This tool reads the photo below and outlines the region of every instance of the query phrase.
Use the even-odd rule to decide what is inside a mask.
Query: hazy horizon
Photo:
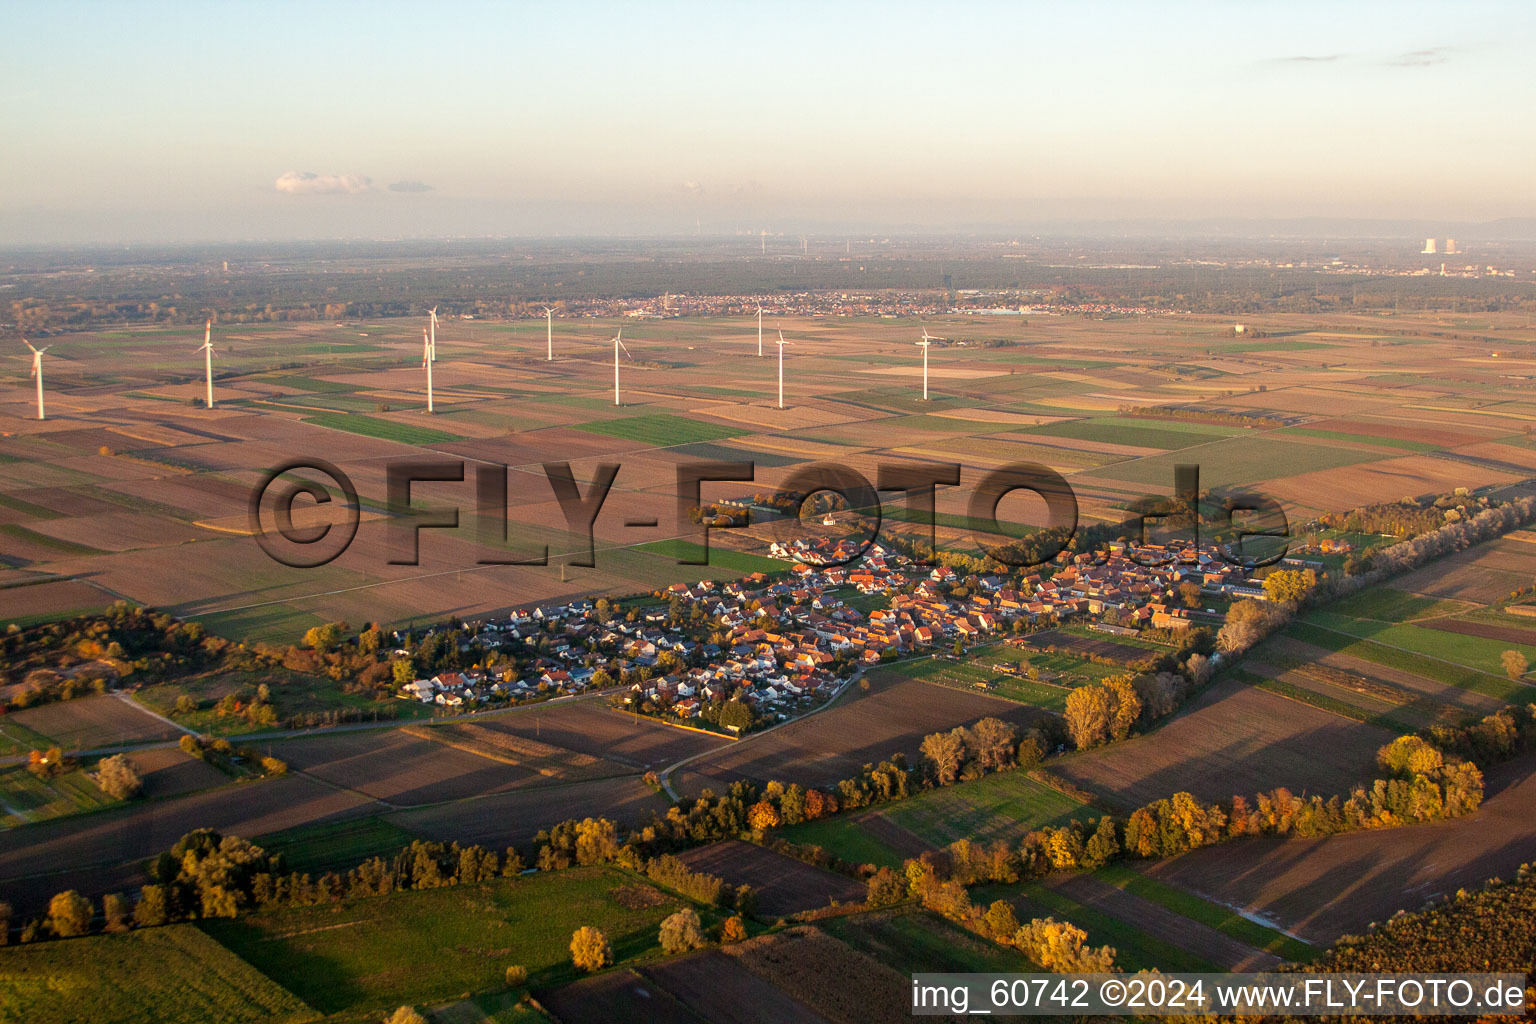
[[[1514,4],[1299,6],[1268,10],[1211,4],[1085,4],[1066,9],[978,3],[947,10],[909,4],[777,7],[771,17],[695,4],[523,6],[449,2],[422,12],[404,4],[239,4],[199,9],[166,2],[103,6],[79,2],[12,10],[13,37],[28,40],[1,69],[14,155],[0,171],[0,238],[11,244],[435,237],[934,231],[1065,223],[1333,218],[1447,225],[1536,216],[1524,171],[1536,154],[1536,137],[1525,114],[1534,86],[1524,68],[1536,12]]]

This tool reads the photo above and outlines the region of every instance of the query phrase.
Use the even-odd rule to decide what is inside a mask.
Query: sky
[[[1520,3],[716,3],[190,2],[7,3],[0,20],[11,43],[0,67],[0,245],[128,241],[845,231],[994,226],[1005,231],[1067,220],[1339,217],[1463,221],[1536,216],[1533,47],[1536,6]]]

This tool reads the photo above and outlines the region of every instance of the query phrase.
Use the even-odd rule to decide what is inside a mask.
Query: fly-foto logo
[[[1172,496],[1147,496],[1126,504],[1119,522],[1082,527],[1076,495],[1064,476],[1044,465],[1020,462],[988,470],[971,482],[965,521],[980,551],[1002,565],[1023,568],[1047,564],[1064,552],[1093,552],[1097,561],[1107,557],[1110,540],[1123,541],[1127,557],[1144,565],[1159,565],[1179,556],[1173,551],[1200,549],[1202,528],[1208,532],[1216,558],[1246,569],[1275,564],[1285,555],[1288,524],[1280,503],[1260,493],[1201,494],[1198,464],[1176,465]],[[855,468],[825,461],[798,466],[757,511],[764,515],[775,542],[788,546],[805,536],[804,509],[818,495],[833,496],[845,535],[835,544],[796,548],[802,560],[823,569],[858,561],[880,537],[885,521],[881,494],[899,494],[905,508],[904,521],[924,531],[929,551],[937,550],[937,489],[966,484],[960,463],[879,462],[874,483]],[[548,544],[521,545],[508,515],[509,466],[477,461],[471,473],[464,459],[434,459],[391,462],[385,470],[388,565],[420,565],[421,530],[460,528],[461,505],[418,505],[413,499],[414,484],[472,484],[479,565],[548,565]],[[252,491],[249,502],[250,531],[271,558],[296,569],[326,565],[345,552],[357,535],[363,504],[349,475],[324,459],[294,459],[267,472]],[[752,461],[690,461],[675,466],[675,536],[696,545],[693,556],[678,556],[678,565],[707,565],[711,531],[750,526],[751,513],[725,523],[701,515],[704,484],[753,483],[757,469]],[[584,540],[584,549],[567,564],[596,567],[596,526],[623,468],[619,463],[599,463],[583,489],[568,462],[542,463],[542,475],[570,533]],[[1024,537],[1014,537],[997,516],[1003,498],[1024,491],[1045,502],[1046,524]],[[311,514],[327,505],[340,511],[340,520],[295,524],[295,505],[304,496]],[[625,529],[658,529],[658,516],[623,518]],[[1148,544],[1148,534],[1155,526],[1178,535],[1178,543]],[[1261,555],[1244,550],[1245,538],[1271,538]]]

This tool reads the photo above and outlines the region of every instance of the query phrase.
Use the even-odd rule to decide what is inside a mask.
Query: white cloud
[[[373,187],[370,177],[358,175],[322,175],[311,172],[287,171],[275,181],[275,190],[288,194],[354,194],[371,191]]]

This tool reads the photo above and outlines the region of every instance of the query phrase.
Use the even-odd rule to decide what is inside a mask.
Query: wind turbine
[[[211,360],[214,350],[211,344],[211,319],[205,324],[205,340],[203,345],[195,351],[201,351],[205,354],[206,407],[210,410],[214,408],[212,368]]]
[[[778,333],[778,350],[779,354],[778,365],[778,408],[782,410],[784,405],[783,363],[784,355],[784,347],[792,343],[785,341],[781,329]]]
[[[547,324],[547,361],[552,361],[553,357],[552,348],[552,307],[546,307],[545,309]]]
[[[621,348],[627,358],[632,358],[627,348],[622,341],[622,326],[613,340],[614,346],[614,403],[616,407],[621,405],[620,384],[620,366],[619,356]]]
[[[37,420],[46,420],[44,404],[44,392],[42,362],[42,354],[52,346],[45,346],[39,350],[23,337],[23,342],[32,353],[32,375],[36,380],[37,404]]]
[[[928,354],[932,339],[924,327],[922,340],[913,344],[915,344],[923,349],[923,382],[922,401],[928,401]]]
[[[433,307],[429,312],[430,322],[430,328],[429,347],[430,357],[434,362],[436,357],[435,348],[435,333],[438,320],[437,313],[437,307]]]
[[[760,304],[757,307],[757,334],[758,350],[757,354],[760,359],[763,354],[763,333],[762,318],[763,310]]]
[[[429,414],[435,413],[434,404],[432,366],[433,359],[432,344],[429,329],[424,327],[423,332],[423,366],[426,370],[427,392],[427,410]]]

